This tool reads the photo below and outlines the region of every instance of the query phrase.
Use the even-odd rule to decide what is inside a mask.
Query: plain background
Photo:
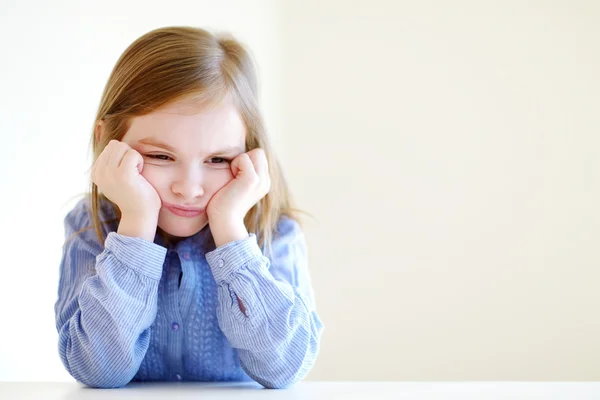
[[[349,1],[327,0],[186,1],[20,2],[3,0],[0,4],[0,130],[3,152],[0,158],[2,273],[0,281],[0,380],[72,381],[59,360],[54,315],[64,218],[72,196],[87,189],[91,159],[88,148],[94,117],[104,85],[118,56],[138,36],[162,25],[188,25],[232,32],[250,47],[259,67],[264,111],[278,154],[299,206],[315,217],[306,221],[310,266],[320,316],[326,325],[319,358],[308,380],[600,380],[600,376],[599,205],[600,5],[595,1]]]

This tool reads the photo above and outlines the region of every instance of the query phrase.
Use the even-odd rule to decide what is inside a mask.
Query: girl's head
[[[257,234],[260,244],[269,247],[272,233],[281,214],[293,217],[292,201],[280,167],[271,149],[258,102],[258,87],[255,67],[247,50],[230,35],[214,35],[202,29],[186,27],[169,27],[154,30],[140,37],[126,49],[117,62],[106,85],[98,111],[92,137],[94,160],[100,155],[107,144],[114,139],[127,143],[144,157],[143,175],[156,189],[163,203],[204,208],[216,192],[233,178],[228,161],[239,154],[260,147],[265,151],[269,164],[271,191],[249,211],[244,221],[249,232]],[[194,218],[182,218],[160,209],[158,228],[166,241],[170,237],[187,237],[196,233],[207,224],[206,213]],[[95,230],[103,244],[104,238],[99,217],[99,200],[108,201],[91,182],[91,199]],[[119,219],[120,213],[116,205],[112,205]]]

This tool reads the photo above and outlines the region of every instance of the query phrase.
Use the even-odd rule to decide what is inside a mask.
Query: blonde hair
[[[97,114],[92,135],[93,163],[112,139],[121,140],[129,128],[131,118],[144,115],[184,98],[208,105],[215,104],[230,95],[246,126],[246,152],[259,147],[265,151],[269,166],[271,189],[245,216],[244,223],[248,231],[256,234],[259,245],[270,251],[279,218],[284,215],[301,223],[297,213],[304,212],[294,208],[292,197],[278,161],[273,152],[259,107],[256,69],[248,50],[230,34],[212,34],[203,29],[190,27],[165,27],[148,32],[133,42],[122,54],[114,67],[104,90]],[[90,199],[93,227],[103,247],[105,239],[100,224],[119,222],[121,215],[119,208],[98,191],[98,187],[91,181]],[[100,221],[99,212],[100,202],[109,202],[118,218],[107,221]],[[102,135],[96,138],[96,125],[103,120]],[[164,231],[157,227],[167,243],[168,239]]]

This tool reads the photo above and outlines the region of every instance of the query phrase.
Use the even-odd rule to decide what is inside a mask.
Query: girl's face
[[[216,192],[233,179],[230,163],[236,156],[246,151],[245,146],[246,128],[239,113],[231,101],[227,100],[220,105],[209,108],[203,108],[199,105],[183,101],[178,102],[146,115],[133,118],[129,129],[122,140],[142,155],[144,162],[142,174],[157,191],[162,201],[162,206],[159,213],[158,226],[172,237],[178,238],[189,237],[200,231],[209,222],[205,210],[210,200]],[[198,215],[190,217],[176,215],[165,206],[168,204],[183,207],[200,208],[205,211]]]

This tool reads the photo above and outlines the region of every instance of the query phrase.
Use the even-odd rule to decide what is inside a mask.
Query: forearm
[[[248,306],[248,315],[245,319],[239,318],[226,307],[219,307],[218,316],[221,328],[238,352],[243,367],[248,375],[263,386],[271,388],[281,388],[290,386],[304,378],[313,365],[319,352],[322,324],[316,313],[310,311],[297,293],[292,298],[279,288],[263,283],[257,297],[248,294],[248,289],[244,289],[233,283],[232,290],[244,298]],[[225,293],[221,293],[223,297],[220,302],[226,303]],[[264,306],[256,303],[261,302]]]
[[[262,255],[254,238],[228,244],[208,254],[207,259],[212,267],[216,282],[219,283],[217,315],[221,329],[238,352],[244,368],[249,376],[266,387],[283,387],[291,385],[304,377],[312,365],[318,352],[322,326],[320,319],[310,305],[312,300],[304,300],[301,294],[288,283],[276,280],[269,272],[268,259]]]
[[[162,247],[137,238],[131,238],[110,233],[106,241],[106,248],[95,260],[93,274],[89,276],[89,269],[85,264],[93,260],[75,249],[64,259],[63,270],[56,309],[59,338],[59,351],[62,362],[73,377],[84,384],[95,387],[119,387],[129,382],[137,372],[149,344],[150,333],[149,328],[153,322],[157,311],[157,292],[166,250]],[[74,272],[81,275],[73,277]]]
[[[151,216],[143,214],[136,215],[132,214],[123,214],[119,223],[117,233],[125,236],[142,238],[153,243],[156,232],[158,219],[158,216]]]
[[[128,383],[137,372],[149,345],[150,333],[150,326],[156,314],[156,299],[150,299],[150,306],[134,299],[123,300],[121,307],[140,307],[141,311],[138,315],[135,324],[128,321],[128,312],[115,312],[115,306],[107,304],[107,300],[93,295],[99,283],[91,281],[84,288],[77,302],[71,306],[75,309],[71,317],[62,324],[59,331],[59,351],[61,360],[70,374],[78,381],[93,387],[121,387]]]

